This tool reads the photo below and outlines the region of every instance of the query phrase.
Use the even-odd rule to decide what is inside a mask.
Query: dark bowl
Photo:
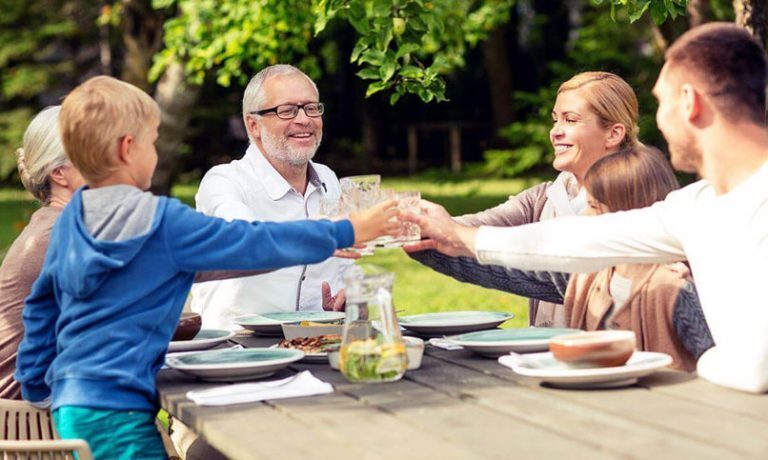
[[[173,336],[172,341],[184,341],[193,339],[200,331],[202,324],[202,319],[200,314],[192,312],[182,312],[179,322]]]

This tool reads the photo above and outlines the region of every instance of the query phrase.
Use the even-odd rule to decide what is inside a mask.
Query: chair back
[[[0,430],[3,436],[2,439],[10,441],[37,440],[50,440],[58,438],[54,428],[49,410],[41,410],[29,405],[24,401],[0,399]]]
[[[50,411],[35,408],[23,401],[0,399],[0,432],[2,436],[0,443],[0,460],[49,460],[70,459],[89,460],[93,459],[89,446],[84,440],[60,440],[53,425]]]

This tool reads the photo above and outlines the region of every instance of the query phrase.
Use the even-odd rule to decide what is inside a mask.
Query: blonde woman
[[[555,156],[552,167],[561,172],[554,181],[538,185],[509,198],[507,202],[476,214],[457,217],[457,222],[470,226],[516,226],[554,218],[583,214],[587,204],[583,183],[586,172],[594,162],[606,155],[638,144],[638,102],[633,89],[617,75],[606,72],[584,72],[576,75],[561,85],[552,112],[553,126],[549,133]],[[424,248],[417,244],[407,248],[411,257],[425,265],[459,280],[497,289],[507,290],[504,283],[487,273],[480,264],[441,255],[435,251],[419,251]],[[567,323],[562,305],[531,300],[529,312],[529,323],[536,326],[565,327]]]
[[[60,106],[45,108],[34,118],[26,130],[23,140],[23,147],[18,149],[16,154],[19,173],[24,186],[42,206],[32,214],[29,223],[10,247],[0,267],[0,399],[21,399],[20,388],[13,378],[18,345],[23,337],[22,314],[24,302],[40,272],[48,245],[50,233],[55,221],[74,193],[84,182],[79,172],[69,162],[58,134],[57,122]]]

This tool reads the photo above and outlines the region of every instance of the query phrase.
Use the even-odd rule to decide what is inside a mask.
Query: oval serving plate
[[[579,389],[596,388],[609,388],[630,385],[636,383],[638,378],[646,376],[672,363],[672,358],[667,353],[636,351],[625,365],[613,367],[596,367],[586,368],[573,366],[558,360],[549,352],[524,355],[509,355],[498,358],[499,363],[510,368],[518,374],[539,379],[544,383],[554,386]]]

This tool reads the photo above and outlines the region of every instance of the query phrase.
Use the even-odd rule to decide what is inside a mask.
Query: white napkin
[[[451,351],[464,349],[463,347],[448,340],[441,338],[432,338],[429,340],[429,344],[442,349]]]
[[[282,380],[255,383],[246,383],[221,386],[204,390],[190,391],[185,395],[197,404],[207,406],[219,406],[288,398],[332,393],[334,390],[332,385],[317,378],[309,371],[303,371],[296,375]]]

